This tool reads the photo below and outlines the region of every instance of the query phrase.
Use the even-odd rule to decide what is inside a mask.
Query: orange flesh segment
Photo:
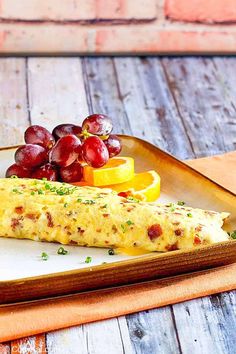
[[[134,177],[134,162],[133,158],[127,157],[116,157],[110,159],[106,165],[100,168],[94,168],[88,165],[84,166],[84,180],[89,184],[94,186],[101,187],[107,185],[123,183],[130,180]]]
[[[131,195],[137,198],[138,199],[151,202],[157,200],[160,195],[160,176],[154,171],[146,171],[148,172],[144,172],[136,174],[135,175],[133,179],[127,182],[119,184],[111,185],[107,186],[107,188],[110,188],[118,192],[118,193],[123,192],[131,192]]]

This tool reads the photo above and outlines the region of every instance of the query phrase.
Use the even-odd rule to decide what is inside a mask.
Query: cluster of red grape
[[[80,181],[83,175],[82,161],[93,167],[98,168],[103,166],[108,162],[109,158],[115,156],[121,152],[121,143],[119,139],[116,135],[110,135],[113,127],[111,119],[105,115],[99,114],[94,114],[87,117],[82,123],[82,127],[71,124],[63,124],[56,126],[51,133],[42,126],[34,125],[29,127],[25,132],[24,136],[26,144],[18,148],[15,154],[15,163],[8,168],[6,172],[6,178],[15,175],[21,178],[33,178],[40,179],[45,178],[52,181],[63,181],[68,183]]]

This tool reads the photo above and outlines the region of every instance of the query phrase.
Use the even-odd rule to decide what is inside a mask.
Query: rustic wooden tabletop
[[[41,124],[51,129],[60,122],[79,122],[90,112],[108,113],[114,119],[116,132],[134,135],[150,141],[180,158],[184,159],[216,154],[236,149],[236,58],[190,58],[140,58],[136,57],[130,58],[74,58],[0,58],[0,145],[21,144],[25,128],[30,124]],[[157,309],[142,312],[105,321],[84,325],[11,342],[0,345],[0,353],[31,353],[70,354],[89,353],[98,354],[143,353],[148,354],[193,353],[236,354],[236,291],[220,294]]]

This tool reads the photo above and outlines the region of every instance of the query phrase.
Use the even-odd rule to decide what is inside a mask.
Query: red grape
[[[110,135],[108,139],[106,140],[104,140],[104,142],[108,150],[110,158],[119,154],[122,148],[120,139],[115,135]]]
[[[27,168],[31,168],[39,166],[43,164],[47,161],[47,150],[41,146],[32,144],[28,144],[20,147],[16,150],[15,155],[15,160],[17,164]]]
[[[56,143],[51,150],[49,154],[49,161],[56,164],[61,167],[67,167],[80,157],[81,151],[81,142],[79,138],[78,138],[74,135],[68,135],[59,139]]]
[[[52,133],[56,140],[58,140],[62,137],[68,135],[74,135],[78,136],[81,134],[82,130],[83,129],[79,126],[72,124],[60,124],[54,128]]]
[[[46,164],[36,169],[32,174],[31,178],[40,179],[46,178],[47,180],[54,181],[58,180],[58,173],[56,167],[52,165],[49,163]]]
[[[42,146],[47,149],[49,149],[54,145],[55,141],[55,140],[52,134],[45,128],[41,126],[37,125],[31,125],[25,132],[25,136],[24,134],[25,140],[25,142],[28,144],[36,144]]]
[[[14,175],[15,175],[20,178],[30,178],[31,176],[31,170],[26,168],[22,166],[20,166],[15,163],[9,167],[6,172],[6,177],[10,177]]]
[[[82,145],[82,155],[85,161],[91,166],[97,168],[101,167],[106,164],[109,158],[109,155],[108,150],[106,146],[102,140],[98,137],[94,136],[91,136],[86,139]]]
[[[81,164],[77,161],[74,162],[74,163],[66,167],[62,167],[60,170],[60,175],[63,181],[67,183],[71,183],[76,182],[81,180],[83,176],[83,168]]]
[[[87,130],[89,133],[97,135],[108,135],[112,131],[113,125],[112,127],[112,122],[110,118],[108,116],[100,114],[94,114],[89,116],[83,121],[82,128],[83,130]]]

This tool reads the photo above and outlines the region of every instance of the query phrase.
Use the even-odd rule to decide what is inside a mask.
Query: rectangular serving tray
[[[236,241],[229,241],[182,251],[174,251],[167,253],[151,253],[139,256],[133,256],[121,255],[109,256],[106,249],[100,249],[71,246],[66,246],[70,253],[65,256],[58,256],[56,252],[60,244],[22,240],[0,238],[0,304],[31,300],[52,296],[58,296],[78,292],[133,283],[148,280],[172,276],[178,274],[196,271],[236,262]],[[230,216],[225,225],[225,229],[231,231],[236,229],[236,195],[220,186],[177,159],[149,143],[137,138],[121,135],[123,146],[122,155],[135,157],[135,170],[139,172],[152,169],[157,171],[161,177],[161,193],[160,202],[176,202],[182,199],[189,206],[212,210],[230,212]],[[5,170],[12,162],[16,147],[0,148],[0,177],[4,177]],[[47,262],[40,260],[41,252],[49,253],[49,258]],[[92,256],[92,262],[87,265],[84,261],[87,256]]]

